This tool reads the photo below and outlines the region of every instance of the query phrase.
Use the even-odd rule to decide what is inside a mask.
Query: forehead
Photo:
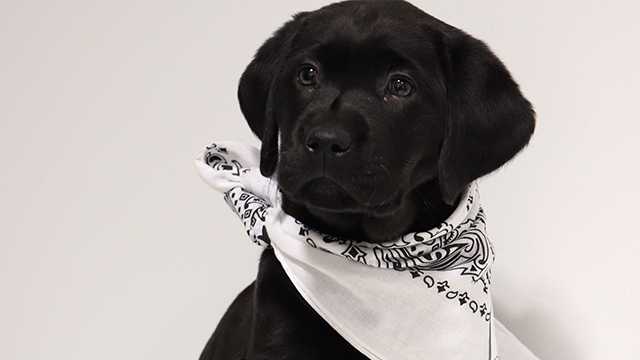
[[[407,8],[403,2],[368,2],[364,3],[342,3],[307,14],[304,18],[292,43],[292,53],[311,56],[324,63],[333,62],[337,65],[352,63],[373,65],[378,64],[386,65],[401,64],[422,67],[430,65],[431,60],[435,59],[437,50],[434,34],[422,21],[420,11],[414,8]]]

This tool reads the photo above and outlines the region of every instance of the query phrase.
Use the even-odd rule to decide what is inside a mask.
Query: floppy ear
[[[505,66],[484,43],[460,31],[445,34],[443,42],[445,74],[446,78],[449,116],[445,126],[446,130],[438,165],[439,181],[444,201],[451,205],[470,182],[498,168],[518,153],[528,142],[533,132],[535,124],[535,114],[529,101],[523,97],[516,82],[512,78]]]
[[[299,13],[286,23],[269,38],[258,50],[252,61],[248,66],[241,77],[238,90],[238,97],[241,110],[251,129],[262,141],[260,169],[262,174],[267,177],[272,175],[276,168],[278,157],[278,127],[277,120],[274,115],[274,107],[273,94],[277,79],[291,44],[292,40],[296,33],[301,19],[305,13]]]

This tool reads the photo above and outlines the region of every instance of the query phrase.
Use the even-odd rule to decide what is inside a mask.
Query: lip
[[[306,182],[293,192],[283,188],[280,189],[291,199],[310,208],[332,212],[356,213],[365,214],[371,216],[382,217],[392,214],[400,208],[402,197],[401,193],[397,191],[385,201],[375,204],[365,204],[358,200],[347,191],[341,184],[330,178],[325,176],[321,176],[312,179]]]
[[[340,212],[349,211],[353,211],[358,207],[358,203],[340,184],[328,177],[322,176],[310,180],[306,182],[293,194],[287,194],[299,202],[309,207],[330,211]]]

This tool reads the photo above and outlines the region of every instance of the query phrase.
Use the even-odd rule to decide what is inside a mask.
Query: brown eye
[[[304,65],[298,73],[298,82],[305,86],[311,86],[317,84],[318,80],[318,70],[314,66],[310,65]]]
[[[412,94],[414,90],[412,83],[407,79],[403,77],[396,76],[396,77],[391,78],[387,85],[387,90],[390,94],[401,97],[406,97]]]

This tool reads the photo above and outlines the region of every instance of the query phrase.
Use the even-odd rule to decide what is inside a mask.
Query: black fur
[[[470,182],[500,167],[526,145],[534,130],[534,112],[505,67],[484,43],[402,1],[347,1],[330,5],[316,11],[297,14],[263,44],[241,78],[238,93],[242,111],[253,132],[261,139],[261,172],[266,176],[276,175],[283,194],[283,207],[286,212],[323,232],[371,242],[383,242],[406,232],[430,229],[451,215],[461,193]],[[266,250],[262,256],[257,281],[239,295],[227,312],[204,350],[200,359],[364,359],[306,304],[289,281],[271,251]],[[410,92],[395,91],[392,84],[399,79],[404,85],[409,84]]]

